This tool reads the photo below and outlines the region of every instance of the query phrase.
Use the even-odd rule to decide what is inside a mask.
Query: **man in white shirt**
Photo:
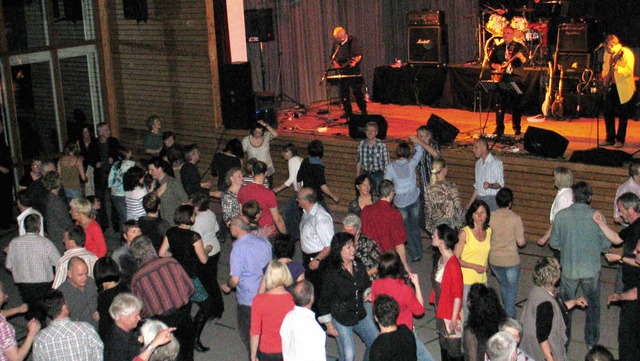
[[[313,284],[307,280],[303,280],[294,286],[292,293],[295,305],[294,309],[288,312],[283,321],[280,330],[280,334],[282,341],[283,360],[288,361],[326,361],[326,356],[325,344],[326,342],[326,335],[318,323],[315,318],[315,314],[311,309],[314,302],[314,289]]]
[[[331,216],[317,201],[317,196],[315,191],[311,188],[304,187],[298,193],[298,202],[303,211],[303,216],[300,225],[300,238],[301,250],[303,254],[303,265],[305,268],[305,277],[315,286],[315,297],[318,298],[321,291],[322,274],[325,267],[326,259],[329,255],[331,240],[335,232]]]
[[[477,160],[475,166],[475,175],[474,192],[467,205],[467,209],[477,199],[484,201],[489,207],[491,212],[498,209],[495,197],[497,193],[504,185],[504,174],[502,161],[492,155],[489,149],[486,139],[477,139],[473,146],[473,151],[474,155]]]
[[[31,214],[37,214],[40,218],[40,229],[38,233],[41,237],[44,237],[44,219],[42,215],[39,211],[32,207],[31,199],[24,190],[18,193],[16,201],[17,206],[20,213],[17,218],[18,230],[18,235],[21,236],[26,234],[24,223],[26,217]]]

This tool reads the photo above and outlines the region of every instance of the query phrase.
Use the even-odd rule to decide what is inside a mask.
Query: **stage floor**
[[[370,102],[367,109],[369,114],[380,114],[385,118],[388,124],[387,140],[406,140],[410,135],[414,135],[417,127],[424,125],[432,114],[436,114],[458,128],[460,132],[455,140],[456,144],[463,145],[469,144],[480,135],[482,126],[487,119],[484,133],[491,134],[495,128],[495,113],[477,112],[455,109],[432,108],[427,106],[382,104]],[[280,131],[319,136],[349,137],[349,130],[345,119],[338,119],[343,112],[340,106],[335,104],[328,105],[324,102],[311,105],[306,113],[294,116],[298,109],[284,109],[280,111]],[[564,157],[568,159],[573,151],[591,149],[597,146],[598,141],[603,142],[605,135],[604,123],[603,118],[599,118],[600,138],[597,137],[598,122],[596,118],[584,118],[570,119],[559,121],[551,119],[541,119],[541,115],[535,120],[523,115],[522,124],[523,135],[528,127],[532,126],[553,131],[563,136],[569,140],[569,145]],[[640,150],[640,123],[630,120],[628,124],[625,147],[620,150],[630,153],[634,153]],[[497,144],[494,149],[499,149],[505,151],[525,153],[520,139],[515,145],[505,144]],[[511,117],[509,113],[505,118],[505,134],[514,136],[511,126]],[[318,111],[329,109],[329,114],[319,115]],[[354,103],[353,108],[358,109]]]

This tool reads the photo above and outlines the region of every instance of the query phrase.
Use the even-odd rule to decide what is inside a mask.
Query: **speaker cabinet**
[[[353,114],[349,119],[349,136],[354,139],[366,139],[366,124],[372,121],[377,123],[378,127],[378,133],[376,137],[381,140],[385,139],[387,134],[388,124],[386,120],[383,116],[370,114],[368,115],[357,115]]]
[[[407,40],[408,62],[415,64],[425,64],[438,65],[448,63],[448,51],[445,26],[409,26],[408,31]]]
[[[558,133],[545,129],[529,126],[524,137],[524,149],[532,154],[550,158],[557,158],[562,156],[568,147],[569,141]]]
[[[558,52],[555,60],[556,64],[560,64],[564,69],[565,74],[577,73],[577,75],[581,75],[584,70],[590,67],[590,63],[591,57],[590,53]]]
[[[574,151],[569,161],[571,162],[578,163],[596,165],[614,167],[622,167],[626,165],[624,164],[632,161],[632,155],[624,151],[602,148],[592,148],[594,149],[579,151]]]
[[[451,145],[459,133],[459,129],[446,121],[442,118],[432,113],[427,123],[427,128],[432,134],[434,139],[438,144],[443,145]]]
[[[148,9],[146,0],[123,0],[123,6],[124,18],[130,20],[135,20],[138,22],[144,21],[145,23],[148,19]]]
[[[573,24],[560,24],[558,28],[557,49],[558,52],[589,52],[588,45],[589,47],[588,38],[588,25],[585,23],[577,23]]]
[[[277,104],[275,94],[271,92],[256,92],[254,95],[255,99],[256,117],[256,121],[261,120],[265,121],[269,125],[276,129],[277,129],[278,125],[277,120]]]
[[[267,42],[275,40],[275,37],[273,25],[273,9],[269,8],[270,9],[263,9],[245,10],[245,26],[247,42],[251,43],[260,42]]]
[[[250,62],[235,62],[221,65],[219,72],[221,95],[221,103],[223,123],[226,129],[250,129],[255,127],[256,121],[254,96],[253,95]]]

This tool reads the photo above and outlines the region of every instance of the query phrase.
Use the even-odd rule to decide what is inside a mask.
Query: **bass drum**
[[[516,16],[512,18],[510,25],[514,30],[514,40],[524,45],[526,40],[526,32],[528,28],[528,22],[525,17]]]
[[[508,25],[507,19],[502,16],[498,14],[492,14],[489,19],[485,26],[485,28],[488,32],[494,36],[503,36],[503,28]]]

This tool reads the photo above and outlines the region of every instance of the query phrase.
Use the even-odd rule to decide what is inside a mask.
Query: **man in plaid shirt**
[[[379,183],[384,177],[384,172],[389,161],[389,155],[387,145],[383,141],[376,138],[378,131],[378,124],[375,122],[368,122],[366,125],[366,139],[360,142],[357,149],[356,177],[362,173],[368,174],[371,181],[371,188],[375,194]]]
[[[94,328],[86,322],[74,322],[69,319],[69,310],[67,306],[63,295],[61,291],[54,289],[50,289],[41,301],[42,305],[46,310],[47,314],[53,321],[45,328],[40,331],[35,337],[33,348],[33,360],[38,361],[65,360],[66,361],[84,361],[88,360],[97,361],[103,360],[103,343]]]

